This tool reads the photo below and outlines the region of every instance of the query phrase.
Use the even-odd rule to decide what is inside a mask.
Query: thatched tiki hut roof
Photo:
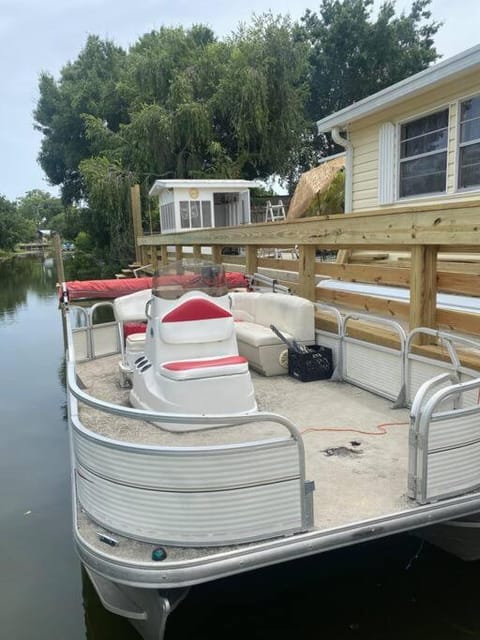
[[[345,154],[343,154],[323,162],[318,166],[302,174],[300,178],[290,203],[287,216],[287,220],[292,220],[304,216],[311,206],[314,199],[319,198],[328,188],[338,172],[344,169],[345,165]]]

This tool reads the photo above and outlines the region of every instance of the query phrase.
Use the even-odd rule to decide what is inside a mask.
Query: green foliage
[[[82,161],[80,167],[89,195],[90,206],[86,220],[86,229],[96,246],[109,261],[130,260],[134,257],[132,218],[130,210],[130,188],[137,181],[135,176],[110,163],[106,157],[96,157]]]
[[[307,11],[299,24],[271,13],[255,17],[222,41],[205,25],[194,25],[189,29],[164,27],[141,36],[128,51],[96,36],[89,36],[77,59],[63,67],[57,80],[45,73],[39,77],[40,97],[34,115],[36,128],[44,134],[39,160],[51,183],[61,186],[63,202],[88,202],[88,207],[77,215],[52,211],[46,218],[72,237],[85,230],[105,261],[113,265],[133,258],[129,187],[135,182],[143,184],[143,200],[153,179],[160,177],[264,178],[276,173],[292,188],[302,171],[316,165],[319,157],[331,153],[333,147],[323,136],[317,138],[313,121],[426,67],[438,57],[432,41],[440,25],[430,20],[429,0],[414,0],[409,13],[395,16],[394,3],[387,0],[373,19],[373,0],[321,0],[319,12]]]
[[[18,242],[31,240],[35,232],[35,228],[31,221],[24,219],[20,213],[15,203],[10,202],[4,197],[0,195],[0,249],[8,251],[12,251]]]
[[[77,250],[85,252],[90,252],[94,248],[92,240],[89,234],[84,231],[80,231],[75,238],[75,246]]]
[[[103,41],[97,36],[89,36],[85,46],[75,62],[66,64],[61,71],[59,82],[47,73],[42,74],[39,81],[40,97],[34,114],[35,128],[42,132],[43,138],[39,161],[52,184],[61,185],[63,200],[68,203],[82,199],[85,195],[84,184],[79,169],[80,162],[92,155],[91,140],[86,136],[84,114],[99,118],[111,131],[117,131],[121,122],[127,121],[127,107],[120,84],[119,85],[126,54],[121,48],[108,41]]]
[[[375,21],[372,17],[373,0],[321,0],[319,15],[308,9],[302,19],[303,27],[299,32],[300,37],[308,42],[310,48],[311,78],[311,92],[308,108],[309,115],[314,121],[424,69],[438,58],[433,39],[441,24],[430,20],[431,14],[428,8],[431,0],[414,0],[409,13],[396,16],[394,2],[386,1],[381,6]]]
[[[64,212],[64,207],[60,198],[53,197],[51,194],[39,189],[34,189],[26,193],[23,197],[18,199],[17,206],[19,214],[25,219],[31,220],[40,228],[49,229],[51,220]]]

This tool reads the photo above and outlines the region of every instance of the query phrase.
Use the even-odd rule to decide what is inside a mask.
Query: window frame
[[[450,104],[439,105],[434,108],[403,120],[397,122],[397,141],[395,161],[397,163],[396,178],[396,190],[395,199],[402,202],[414,199],[422,199],[439,196],[447,195],[448,191],[448,156],[450,144],[450,123],[451,113]],[[446,130],[447,136],[445,149],[441,151],[436,150],[420,154],[407,158],[401,158],[401,150],[403,142],[401,138],[402,127],[418,120],[420,120],[447,110],[447,121]],[[421,158],[440,154],[441,153],[446,153],[445,188],[440,191],[434,191],[404,196],[400,195],[401,177],[401,168],[403,163]],[[440,132],[440,129],[435,130]],[[428,133],[434,133],[433,131]]]
[[[456,145],[455,152],[454,175],[454,182],[455,186],[454,191],[459,194],[478,191],[480,190],[480,181],[478,184],[466,187],[460,186],[460,150],[465,147],[480,143],[480,138],[465,143],[461,143],[461,107],[463,102],[477,98],[480,100],[480,93],[476,91],[476,93],[458,98],[456,102],[456,111],[457,115],[456,120]]]
[[[180,231],[187,231],[214,228],[213,221],[213,209],[211,199],[203,199],[205,200],[188,198],[189,199],[179,199],[178,203],[179,211]],[[200,220],[201,224],[197,227],[192,225],[192,203],[199,205]],[[185,202],[188,202],[188,218],[189,226],[182,226],[182,209],[181,205]],[[211,224],[208,226],[204,226],[204,203],[208,203],[210,207],[210,218]]]

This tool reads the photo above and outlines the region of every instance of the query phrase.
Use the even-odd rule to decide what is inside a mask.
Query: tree
[[[80,162],[92,155],[90,140],[86,135],[85,113],[98,118],[112,131],[117,131],[122,122],[128,121],[127,105],[123,97],[120,82],[126,54],[121,48],[108,41],[102,41],[98,36],[89,36],[85,46],[75,62],[66,64],[61,71],[58,83],[50,74],[42,73],[39,83],[40,97],[34,113],[35,128],[43,134],[39,162],[52,184],[61,186],[63,200],[67,203],[81,200],[86,195],[82,178],[79,169]]]
[[[248,178],[266,178],[273,173],[285,174],[288,168],[290,155],[297,146],[307,123],[304,116],[308,90],[307,80],[308,70],[308,48],[305,43],[294,38],[295,28],[290,19],[269,13],[254,18],[250,27],[241,27],[231,38],[231,52],[214,98],[216,122],[219,129],[218,141],[222,144],[225,154],[233,160],[237,175]]]
[[[13,250],[16,244],[23,240],[29,240],[34,232],[33,226],[19,214],[16,204],[7,200],[4,196],[0,196],[0,248],[9,251]]]
[[[429,0],[415,0],[408,15],[395,16],[393,2],[384,2],[375,20],[371,17],[373,0],[321,0],[319,15],[308,10],[299,24],[270,13],[258,16],[222,41],[205,25],[195,25],[189,29],[164,27],[144,35],[127,51],[91,35],[76,60],[64,66],[58,81],[46,73],[40,77],[40,97],[35,114],[36,126],[43,134],[40,162],[52,184],[60,184],[64,202],[89,202],[81,217],[81,230],[88,232],[97,248],[115,259],[132,246],[128,199],[131,182],[144,184],[143,199],[154,178],[239,177],[264,179],[275,173],[286,179],[292,187],[301,171],[315,165],[319,156],[329,154],[331,145],[315,135],[314,121],[323,116],[426,67],[438,57],[432,39],[440,25],[430,20]],[[55,217],[55,223],[61,226],[66,221]]]
[[[56,198],[49,193],[38,189],[28,191],[22,198],[17,199],[17,204],[18,212],[24,219],[33,221],[37,227],[46,228],[50,228],[50,221],[56,216],[64,212],[64,207],[60,198]]]
[[[310,50],[311,76],[310,83],[311,91],[307,115],[313,120],[317,120],[346,106],[424,69],[438,58],[433,39],[441,24],[430,20],[432,15],[428,8],[431,0],[415,0],[408,14],[395,15],[394,2],[388,1],[381,5],[376,20],[372,18],[373,0],[322,0],[319,15],[309,10],[303,16],[299,36],[309,44]]]

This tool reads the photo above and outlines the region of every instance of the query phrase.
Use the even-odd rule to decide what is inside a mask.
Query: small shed
[[[235,226],[241,224],[248,224],[251,220],[250,197],[250,188],[258,186],[255,181],[241,180],[211,180],[207,179],[197,180],[170,179],[168,180],[156,180],[150,190],[149,196],[159,196],[160,226],[162,233],[169,233],[216,227]]]

